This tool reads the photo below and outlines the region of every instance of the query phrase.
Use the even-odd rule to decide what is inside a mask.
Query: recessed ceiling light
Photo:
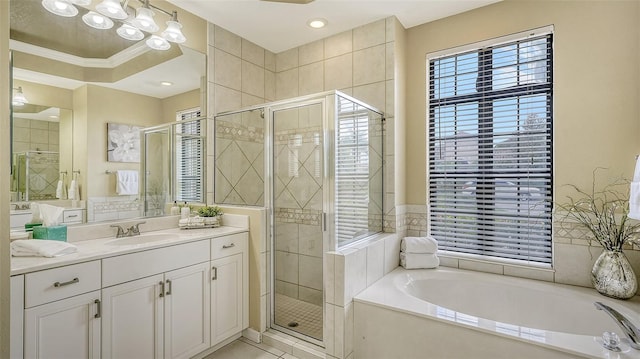
[[[57,119],[60,118],[56,115],[51,115],[47,117],[49,117],[49,118],[53,119]]]
[[[317,19],[312,19],[307,22],[308,26],[309,26],[316,29],[322,28],[328,24],[328,22],[326,19],[320,18],[315,18]]]
[[[172,82],[164,81],[163,80],[160,84],[163,86],[172,86],[173,84]]]

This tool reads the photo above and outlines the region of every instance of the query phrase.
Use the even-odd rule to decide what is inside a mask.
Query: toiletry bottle
[[[179,215],[181,211],[179,206],[177,205],[177,201],[174,201],[174,203],[170,210],[171,215]]]
[[[190,209],[186,201],[183,207],[182,207],[180,212],[181,216],[181,219],[184,219],[189,218],[190,214]]]

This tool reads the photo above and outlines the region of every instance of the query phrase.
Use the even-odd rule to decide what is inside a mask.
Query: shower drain
[[[293,328],[299,326],[299,323],[294,321],[288,323],[288,327],[292,327]]]

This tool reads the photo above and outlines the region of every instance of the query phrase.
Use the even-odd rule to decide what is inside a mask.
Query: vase
[[[604,250],[597,259],[592,269],[591,276],[593,287],[600,293],[606,296],[618,299],[628,299],[633,297],[637,290],[637,279],[632,267],[625,254],[621,251]]]

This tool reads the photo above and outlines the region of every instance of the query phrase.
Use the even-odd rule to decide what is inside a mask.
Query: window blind
[[[205,197],[203,184],[205,180],[204,165],[204,147],[205,143],[203,135],[201,121],[195,119],[200,118],[200,109],[195,109],[178,113],[178,121],[185,121],[176,125],[176,200],[181,201],[205,203]]]
[[[336,128],[335,173],[336,181],[335,194],[336,198],[335,211],[336,238],[339,246],[353,242],[361,236],[368,234],[369,206],[369,115],[366,109],[347,99],[338,96],[338,112]]]
[[[552,142],[552,105],[553,99],[552,34],[546,34],[456,54],[442,56],[428,60],[429,87],[428,124],[428,185],[430,232],[438,241],[440,250],[533,263],[551,264]]]

